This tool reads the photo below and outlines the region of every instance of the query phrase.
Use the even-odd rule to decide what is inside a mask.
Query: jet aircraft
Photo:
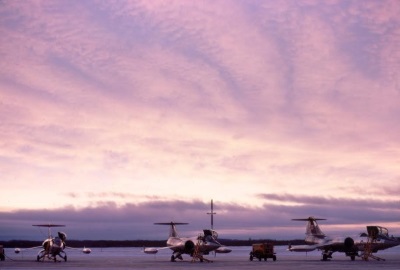
[[[367,226],[368,234],[363,233],[356,237],[329,237],[324,234],[316,221],[325,220],[327,219],[316,218],[312,216],[304,219],[292,219],[296,221],[307,221],[305,241],[308,245],[301,245],[289,246],[288,250],[295,252],[309,252],[317,249],[322,251],[322,260],[326,261],[331,258],[334,252],[343,252],[354,261],[356,256],[361,256],[362,258],[367,260],[369,255],[370,256],[376,259],[382,259],[371,255],[371,253],[375,253],[379,251],[399,245],[400,245],[400,241],[393,237],[389,237],[387,228],[377,226]],[[370,242],[369,251],[367,247]],[[363,254],[359,254],[360,251]]]
[[[65,261],[67,261],[67,255],[64,249],[67,248],[72,249],[76,248],[68,247],[66,246],[66,242],[67,235],[63,232],[58,232],[58,236],[54,237],[51,234],[51,227],[65,227],[65,225],[49,224],[41,224],[37,225],[31,225],[38,227],[48,227],[48,237],[44,241],[41,246],[33,247],[28,249],[42,248],[37,255],[37,261],[43,261],[46,259],[57,261],[57,255]],[[91,253],[91,249],[84,247],[82,250],[83,253],[87,254]],[[14,252],[17,254],[26,249],[15,248]]]
[[[194,260],[196,256],[202,263],[204,260],[209,261],[202,256],[207,255],[211,252],[220,249],[218,253],[227,253],[231,251],[230,249],[223,246],[215,239],[219,236],[214,230],[207,229],[203,230],[203,234],[199,234],[199,236],[187,238],[188,237],[179,237],[176,229],[176,225],[185,225],[189,223],[183,223],[171,222],[169,223],[153,223],[156,225],[166,225],[170,226],[170,232],[169,237],[166,243],[168,247],[158,248],[145,248],[144,252],[148,254],[156,254],[159,250],[169,248],[173,251],[170,261],[173,262],[177,259],[183,260],[182,255],[186,254],[190,255]]]

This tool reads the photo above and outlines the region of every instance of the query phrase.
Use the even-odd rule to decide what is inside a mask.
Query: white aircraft
[[[57,256],[61,257],[65,261],[67,261],[67,255],[64,249],[67,248],[72,249],[76,248],[67,247],[65,242],[67,237],[64,232],[58,232],[58,236],[52,238],[51,231],[51,227],[65,227],[65,225],[49,224],[41,224],[37,225],[31,225],[38,227],[48,227],[48,237],[44,241],[41,246],[33,247],[28,249],[42,248],[37,255],[37,261],[43,261],[46,259],[57,261]],[[83,247],[82,252],[87,254],[91,253],[91,249]],[[15,248],[15,252],[17,254],[26,249]]]
[[[371,253],[375,253],[381,250],[400,245],[400,241],[393,237],[389,237],[387,229],[379,226],[367,226],[368,233],[363,233],[356,237],[329,237],[325,235],[319,227],[317,220],[327,220],[325,219],[315,218],[311,216],[311,217],[304,219],[292,219],[298,221],[307,221],[305,242],[308,244],[304,245],[289,246],[288,250],[295,252],[309,252],[317,249],[322,251],[322,260],[326,261],[331,258],[334,252],[343,252],[354,261],[356,256],[359,256],[366,260],[370,257],[381,261],[381,258],[371,255]],[[360,256],[359,251],[363,253]]]
[[[171,262],[174,262],[177,258],[183,261],[182,255],[187,254],[193,257],[193,259],[198,258],[202,263],[204,260],[209,261],[202,256],[207,255],[211,252],[219,249],[219,253],[227,253],[231,251],[230,249],[223,246],[215,239],[219,236],[214,230],[209,230],[207,229],[203,230],[203,234],[199,234],[199,236],[190,238],[184,237],[179,237],[176,229],[176,225],[185,225],[189,223],[179,223],[171,222],[169,223],[153,223],[159,225],[166,225],[170,226],[170,232],[169,237],[166,243],[168,247],[158,248],[145,248],[144,252],[148,254],[156,254],[159,250],[168,248],[173,251],[171,258]]]

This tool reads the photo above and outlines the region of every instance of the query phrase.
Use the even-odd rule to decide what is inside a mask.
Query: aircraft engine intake
[[[43,249],[48,250],[49,250],[50,246],[51,239],[47,239],[42,243]]]
[[[344,244],[345,248],[349,250],[353,248],[354,246],[354,241],[351,237],[347,237],[346,239],[345,237]]]
[[[190,254],[194,252],[195,246],[194,242],[190,240],[189,240],[187,241],[186,241],[184,246],[185,252]]]

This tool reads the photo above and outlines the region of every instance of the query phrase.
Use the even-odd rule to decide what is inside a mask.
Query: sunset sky
[[[182,234],[194,234],[209,225],[210,199],[215,201],[215,226],[221,238],[303,238],[306,223],[293,222],[289,219],[313,216],[329,219],[320,225],[326,233],[347,234],[362,232],[368,224],[387,226],[390,233],[400,236],[400,1],[303,0],[237,1],[220,0],[178,1],[98,1],[94,0],[14,1],[2,0],[0,5],[0,239],[41,239],[42,235],[31,225],[38,223],[63,223],[70,239],[165,239],[169,229],[151,225],[155,222],[190,222],[188,226],[179,228]]]

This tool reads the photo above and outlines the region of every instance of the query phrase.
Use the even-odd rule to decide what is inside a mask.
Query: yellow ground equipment
[[[388,231],[386,228],[378,226],[367,226],[368,238],[366,245],[365,243],[364,251],[361,257],[364,261],[368,261],[370,257],[371,258],[379,261],[383,260],[384,261],[385,259],[379,257],[372,254],[374,251],[374,245],[376,245],[378,237],[389,237],[388,235]]]
[[[207,259],[203,257],[203,256],[200,252],[200,246],[202,245],[204,237],[202,234],[199,234],[197,240],[198,240],[195,246],[195,247],[194,251],[192,255],[192,259],[191,262],[194,262],[198,260],[201,262],[205,261],[206,262],[214,262],[212,261]]]
[[[250,261],[253,261],[254,257],[258,259],[260,262],[263,258],[266,262],[268,258],[272,258],[274,262],[277,259],[276,254],[274,251],[274,245],[271,243],[258,243],[252,245],[252,250],[250,253]]]

